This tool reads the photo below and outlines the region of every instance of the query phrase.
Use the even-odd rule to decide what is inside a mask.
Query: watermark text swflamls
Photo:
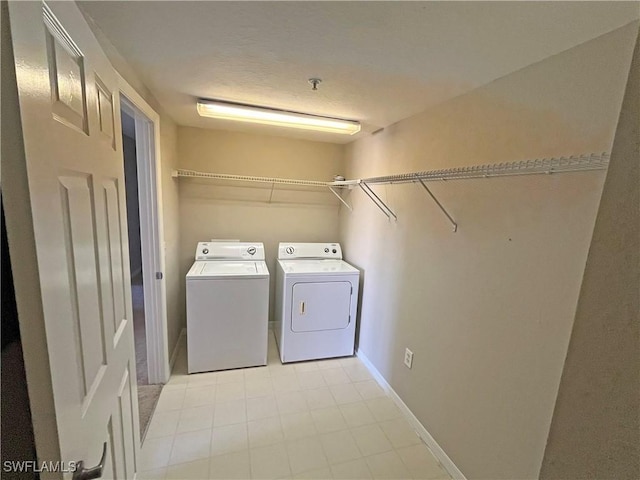
[[[27,472],[39,473],[46,472],[51,472],[72,473],[76,471],[78,466],[78,462],[72,461],[68,462],[60,461],[45,461],[39,462],[31,460],[25,461],[3,461],[2,470],[7,473],[12,472],[24,473]]]

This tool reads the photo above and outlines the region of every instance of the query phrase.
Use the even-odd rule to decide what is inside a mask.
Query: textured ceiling
[[[514,71],[627,24],[639,17],[639,3],[632,2],[180,2],[80,2],[81,8],[133,68],[177,124],[208,128],[237,129],[343,143],[391,124]],[[222,99],[362,121],[364,131],[352,137],[241,124],[201,118],[196,113],[195,102],[198,97]],[[312,91],[306,79],[317,76],[323,79],[318,91]]]

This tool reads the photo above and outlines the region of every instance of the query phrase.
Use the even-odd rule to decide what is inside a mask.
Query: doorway
[[[3,469],[3,476],[18,478],[36,478],[36,473],[24,471],[21,475],[17,465],[20,461],[34,463],[37,459],[29,396],[20,335],[18,315],[13,280],[11,260],[4,217],[4,208],[0,199],[2,275],[1,290],[2,317],[1,326],[1,390],[1,416],[0,427],[3,439],[1,454]]]
[[[161,227],[158,196],[156,150],[156,124],[127,98],[121,95],[121,115],[129,252],[129,261],[132,298],[132,311],[138,392],[138,409],[140,417],[140,433],[143,438],[163,386],[167,379],[166,323],[161,246]]]

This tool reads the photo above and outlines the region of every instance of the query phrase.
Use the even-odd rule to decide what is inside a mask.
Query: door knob
[[[102,455],[99,463],[97,466],[90,468],[84,468],[84,461],[79,461],[76,466],[77,467],[74,473],[73,472],[72,480],[89,480],[101,478],[103,471],[104,464],[106,459],[107,449],[107,442],[104,442]]]

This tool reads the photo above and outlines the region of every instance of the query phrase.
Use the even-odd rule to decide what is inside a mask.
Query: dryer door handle
[[[300,315],[304,315],[305,313],[305,302],[303,301],[301,302],[300,303]]]

